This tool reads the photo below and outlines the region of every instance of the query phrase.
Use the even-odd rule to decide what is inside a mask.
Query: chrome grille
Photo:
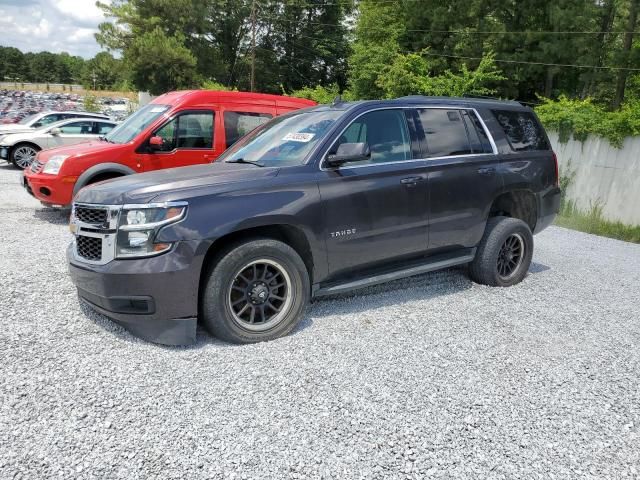
[[[74,214],[78,221],[89,224],[98,225],[103,225],[107,222],[108,216],[108,210],[100,208],[92,208],[81,206],[75,206],[74,210]]]
[[[78,256],[91,261],[100,261],[102,257],[102,239],[98,237],[93,237],[78,235],[76,238],[76,247]]]
[[[32,161],[30,168],[32,173],[40,173],[43,167],[44,163],[44,162],[39,161],[37,158]]]

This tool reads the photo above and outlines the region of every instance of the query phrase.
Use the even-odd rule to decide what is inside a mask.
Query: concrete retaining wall
[[[587,211],[594,205],[600,203],[603,215],[607,220],[618,221],[631,225],[640,225],[640,137],[631,137],[626,139],[621,149],[614,148],[606,139],[590,135],[584,143],[572,139],[566,144],[559,143],[557,132],[548,132],[554,150],[558,156],[561,176],[573,171],[573,178],[567,190],[567,198],[574,201],[578,208]]]

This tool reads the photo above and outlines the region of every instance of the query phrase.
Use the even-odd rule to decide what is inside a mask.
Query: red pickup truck
[[[61,207],[70,205],[75,194],[84,186],[101,181],[135,173],[211,162],[243,135],[273,117],[295,110],[315,105],[314,101],[274,95],[253,93],[194,90],[171,92],[158,97],[137,111],[105,136],[99,140],[67,147],[55,148],[39,152],[31,165],[24,172],[23,185],[29,193],[46,205]]]

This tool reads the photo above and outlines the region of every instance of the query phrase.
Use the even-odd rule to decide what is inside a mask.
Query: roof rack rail
[[[522,106],[521,103],[515,100],[507,100],[486,96],[463,94],[463,96],[459,97],[436,96],[420,95],[410,95],[397,98],[396,100],[424,100],[432,102],[455,102],[474,101],[491,103],[494,102],[498,104],[508,104],[516,106]]]

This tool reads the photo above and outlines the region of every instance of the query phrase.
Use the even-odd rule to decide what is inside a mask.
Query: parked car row
[[[84,96],[71,93],[60,93],[6,90],[0,90],[0,125],[17,123],[30,115],[46,111],[84,111]],[[123,120],[130,112],[129,100],[125,98],[97,97],[95,100],[101,112],[115,120]]]
[[[64,111],[81,109],[82,102],[83,98],[76,94],[66,94],[35,92],[31,91],[0,90],[0,125],[6,124],[17,123],[27,116],[44,111],[55,110],[59,110]]]

